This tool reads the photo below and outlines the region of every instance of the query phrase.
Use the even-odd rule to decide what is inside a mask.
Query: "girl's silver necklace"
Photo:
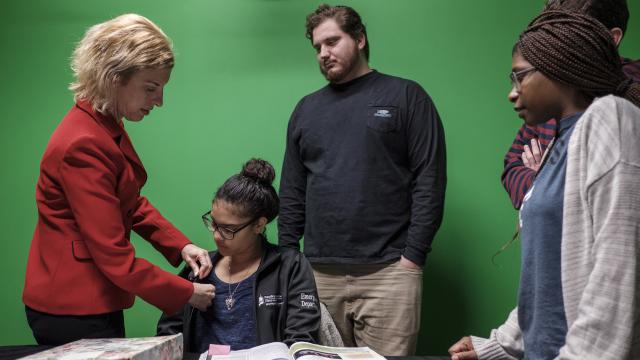
[[[236,301],[234,297],[235,293],[238,289],[241,284],[246,278],[242,280],[236,285],[234,290],[232,292],[231,289],[231,260],[229,260],[228,271],[229,280],[228,283],[228,291],[229,293],[225,299],[225,304],[228,311],[231,311]],[[251,267],[249,267],[250,271]]]

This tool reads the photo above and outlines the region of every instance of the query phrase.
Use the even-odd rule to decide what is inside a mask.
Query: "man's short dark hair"
[[[624,34],[626,32],[629,16],[629,12],[626,0],[548,0],[544,10],[555,10],[572,11],[584,14],[593,17],[604,25],[609,29],[616,28],[620,28]]]
[[[365,24],[363,24],[360,16],[353,8],[346,6],[331,6],[327,4],[321,4],[316,10],[308,15],[306,19],[306,37],[313,42],[313,30],[327,19],[334,19],[342,31],[350,35],[353,39],[357,41],[360,35],[364,35],[365,39],[364,53],[367,60],[369,59],[369,40],[367,36]]]

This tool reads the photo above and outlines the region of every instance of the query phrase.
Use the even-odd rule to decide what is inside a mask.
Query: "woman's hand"
[[[181,253],[182,257],[186,263],[190,266],[193,271],[194,275],[201,279],[202,279],[208,276],[212,269],[212,265],[211,260],[207,251],[200,248],[193,244],[188,244],[182,249]]]
[[[209,284],[193,283],[194,288],[194,292],[189,300],[189,304],[201,311],[205,311],[211,305],[212,301],[215,296],[215,288],[213,285]]]
[[[448,352],[451,356],[451,360],[477,360],[478,358],[473,346],[472,342],[470,337],[466,336],[461,339],[449,348]]]
[[[535,171],[536,173],[539,171],[544,155],[541,148],[540,143],[535,139],[530,140],[530,145],[524,145],[524,150],[522,154],[522,160],[524,165],[528,168]]]

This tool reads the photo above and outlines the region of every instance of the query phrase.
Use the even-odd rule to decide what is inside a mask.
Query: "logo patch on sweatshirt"
[[[300,296],[300,305],[302,309],[317,309],[317,300],[315,295],[311,294],[301,293]]]
[[[378,109],[373,115],[376,117],[389,118],[393,117],[392,116],[392,112],[386,109]]]
[[[277,306],[282,305],[283,301],[283,296],[278,294],[268,295],[263,296],[261,293],[258,298],[258,307],[265,306],[269,307],[272,306]]]

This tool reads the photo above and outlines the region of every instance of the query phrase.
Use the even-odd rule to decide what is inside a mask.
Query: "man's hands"
[[[193,244],[188,244],[182,249],[181,253],[182,257],[186,263],[190,266],[193,271],[194,275],[201,279],[202,279],[208,276],[212,269],[212,265],[211,260],[207,251],[198,247]]]
[[[471,338],[467,336],[468,337],[464,337],[450,347],[448,351],[451,356],[451,360],[477,360],[478,358],[472,343]]]
[[[534,138],[530,140],[530,145],[524,145],[524,150],[522,154],[522,159],[524,166],[537,172],[542,164],[542,159],[544,155],[542,151],[538,140]]]
[[[418,265],[403,256],[401,256],[400,263],[400,265],[410,269],[421,270],[422,268]]]

